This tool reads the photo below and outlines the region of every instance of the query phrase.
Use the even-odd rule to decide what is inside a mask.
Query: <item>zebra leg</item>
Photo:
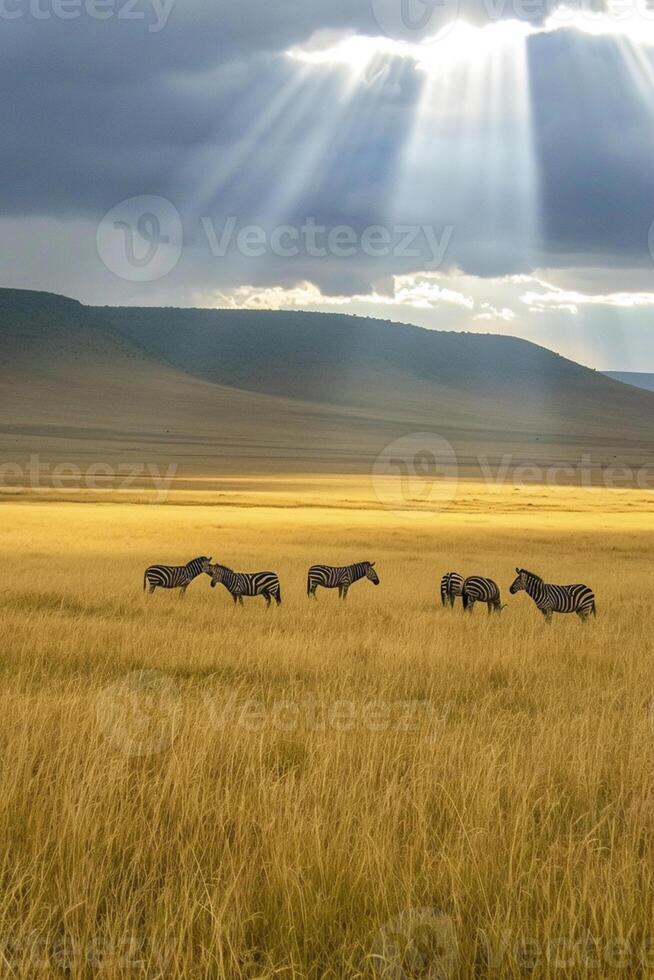
[[[343,586],[342,591],[342,598],[344,602],[347,598],[349,587],[350,586]]]
[[[264,592],[262,594],[266,602],[267,609],[268,608],[270,608],[271,604],[271,597],[269,592]]]
[[[542,610],[546,623],[546,624],[551,625],[552,621],[553,614],[551,610]]]
[[[234,605],[237,605],[238,603],[238,597],[236,594],[232,593],[232,597]]]
[[[188,584],[183,586],[180,589],[180,598],[182,599],[185,597],[186,591],[188,587]]]

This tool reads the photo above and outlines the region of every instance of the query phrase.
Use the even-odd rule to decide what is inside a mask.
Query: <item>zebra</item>
[[[211,587],[214,588],[221,583],[231,595],[235,604],[243,604],[243,597],[263,596],[268,608],[271,604],[271,599],[275,599],[277,606],[281,605],[281,589],[278,575],[272,572],[246,573],[238,573],[220,564],[212,565],[207,561],[201,570],[211,577]]]
[[[441,582],[441,597],[442,605],[447,606],[448,602],[452,609],[455,605],[456,597],[461,596],[463,591],[464,580],[463,576],[455,572],[449,572],[443,578]]]
[[[144,592],[148,587],[148,595],[152,595],[157,587],[165,589],[181,589],[180,597],[184,596],[189,584],[202,573],[205,564],[211,561],[211,558],[199,557],[182,566],[153,565],[147,568],[144,574],[143,587]]]
[[[487,604],[489,614],[493,612],[500,613],[505,607],[501,605],[500,589],[493,580],[477,576],[473,576],[466,579],[463,584],[462,591],[463,606],[465,610],[472,612],[477,602],[483,602]]]
[[[542,578],[524,569],[516,568],[517,577],[510,589],[510,593],[514,595],[521,591],[525,591],[533,600],[538,608],[543,614],[549,624],[554,613],[568,614],[576,613],[582,621],[586,622],[591,615],[596,616],[596,600],[593,592],[588,586],[581,584],[562,586],[545,584]]]
[[[360,562],[348,566],[336,567],[325,565],[315,565],[310,568],[308,574],[307,593],[310,598],[316,598],[316,591],[319,586],[328,589],[338,589],[339,597],[345,600],[351,585],[365,578],[369,579],[376,587],[380,584],[380,580],[375,570],[375,562]]]

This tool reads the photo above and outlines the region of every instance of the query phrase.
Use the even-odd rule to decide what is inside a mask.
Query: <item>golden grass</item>
[[[492,977],[646,977],[654,965],[654,731],[650,709],[654,678],[649,622],[652,495],[533,489],[489,494],[471,483],[446,514],[397,515],[378,508],[364,483],[297,479],[279,486],[236,487],[219,494],[178,494],[162,507],[119,503],[120,495],[80,495],[70,503],[7,499],[0,509],[2,650],[0,691],[2,888],[0,910],[0,976],[191,978]],[[514,598],[501,618],[446,612],[436,603],[439,575],[450,569],[495,576],[506,594],[517,563],[556,581],[586,581],[597,591],[599,618],[587,626],[560,617],[549,630],[525,595]],[[243,570],[271,568],[281,575],[284,605],[268,612],[258,599],[236,610],[225,592],[196,581],[183,602],[162,591],[146,601],[141,591],[143,567],[155,560],[182,562],[203,553]],[[346,605],[324,591],[313,605],[305,594],[306,567],[314,561],[340,562],[375,559],[383,584],[354,586]]]

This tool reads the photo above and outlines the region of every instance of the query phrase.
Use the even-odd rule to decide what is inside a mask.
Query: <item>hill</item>
[[[606,376],[623,383],[654,392],[654,374],[650,373],[634,372],[603,372]]]
[[[654,409],[654,395],[607,378],[528,342],[500,336],[446,333],[342,315],[205,310],[90,308],[63,297],[26,291],[0,290],[0,374],[1,398],[0,447],[4,460],[21,460],[31,453],[72,462],[175,462],[183,474],[215,474],[227,471],[368,471],[376,456],[391,440],[409,432],[434,430],[452,441],[463,465],[474,465],[479,452],[496,461],[509,452],[518,460],[545,462],[577,459],[586,451],[598,462],[616,457],[632,464],[647,457]]]

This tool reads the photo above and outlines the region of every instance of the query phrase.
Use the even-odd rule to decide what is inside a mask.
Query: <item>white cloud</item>
[[[286,53],[292,59],[314,66],[342,66],[363,77],[366,70],[372,63],[381,59],[407,59],[413,61],[418,69],[427,73],[442,73],[449,66],[465,62],[470,63],[487,55],[498,47],[521,43],[530,36],[568,31],[576,31],[595,37],[624,38],[640,46],[654,46],[654,11],[647,0],[607,0],[605,7],[601,12],[585,2],[581,7],[560,4],[542,21],[538,22],[538,0],[530,9],[533,20],[502,17],[503,11],[487,0],[484,13],[489,22],[481,26],[462,20],[453,20],[433,36],[414,41],[395,39],[390,37],[356,34],[350,31],[319,30],[304,42],[289,49]],[[547,11],[547,5],[543,1],[541,15]]]
[[[274,286],[261,288],[244,285],[231,290],[214,292],[200,295],[199,300],[209,301],[207,305],[229,308],[260,309],[309,309],[337,307],[352,307],[360,304],[373,305],[377,307],[413,308],[424,310],[434,310],[445,304],[471,311],[476,307],[474,299],[460,291],[439,284],[436,274],[426,272],[414,275],[392,276],[392,288],[387,291],[379,291],[375,288],[368,294],[356,294],[351,296],[323,294],[317,286],[309,282],[304,282],[291,287]]]
[[[509,307],[498,308],[489,303],[485,302],[481,304],[481,311],[473,319],[481,321],[486,320],[501,320],[507,322],[512,321],[516,319],[516,313]]]
[[[544,288],[542,293],[532,290],[525,292],[521,297],[521,301],[533,312],[547,312],[551,310],[555,310],[577,315],[581,306],[600,306],[629,309],[654,306],[654,293],[644,292],[621,292],[602,294],[589,294],[574,290],[560,288],[536,278],[532,278],[532,282]]]

